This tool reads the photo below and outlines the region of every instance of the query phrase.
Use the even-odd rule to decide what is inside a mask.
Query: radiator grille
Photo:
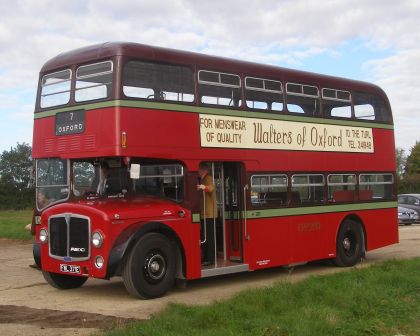
[[[57,259],[64,260],[68,259],[75,260],[87,260],[90,256],[90,222],[88,218],[83,216],[72,214],[55,215],[49,219],[49,228],[50,236],[49,243],[51,256]]]

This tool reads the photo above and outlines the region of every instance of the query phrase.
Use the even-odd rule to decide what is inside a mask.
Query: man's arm
[[[213,192],[215,188],[212,177],[208,175],[203,179],[203,184],[205,187],[205,192]]]

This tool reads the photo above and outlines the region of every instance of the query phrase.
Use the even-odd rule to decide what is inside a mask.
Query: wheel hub
[[[346,251],[349,251],[351,248],[351,242],[349,238],[347,236],[343,241],[343,246]]]
[[[162,279],[164,276],[166,272],[166,262],[164,257],[159,253],[152,253],[145,259],[144,269],[146,277],[154,281],[158,281]]]
[[[153,261],[150,266],[151,271],[154,273],[158,272],[160,268],[160,266],[158,262],[157,261]]]

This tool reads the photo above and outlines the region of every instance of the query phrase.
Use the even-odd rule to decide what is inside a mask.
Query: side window
[[[232,107],[239,107],[241,104],[241,92],[240,94],[241,81],[239,76],[235,74],[230,74],[203,70],[198,71],[198,87],[200,99],[200,102],[204,104],[216,105],[220,105]]]
[[[327,179],[328,187],[328,198],[329,202],[352,202],[356,200],[355,194],[356,186],[356,176],[353,174],[332,174],[328,176],[328,181]]]
[[[246,106],[251,109],[265,110],[272,111],[283,111],[283,98],[282,83],[279,81],[250,77],[245,77],[245,92]]]
[[[109,97],[111,91],[112,83],[113,64],[110,60],[105,62],[91,64],[79,67],[76,72],[76,85],[75,98],[76,102],[95,100]]]
[[[43,76],[41,83],[41,92],[40,107],[45,108],[57,106],[66,104],[70,101],[71,78],[72,74],[70,69],[57,72]]]
[[[292,176],[292,201],[294,205],[302,205],[319,204],[324,203],[324,176],[319,174],[309,175],[298,174]]]
[[[278,207],[283,207],[287,206],[287,187],[288,183],[287,176],[282,174],[277,174],[273,175],[253,175],[251,178],[251,203],[256,206],[260,206],[271,205]]]
[[[286,94],[287,111],[294,113],[301,113],[310,116],[318,116],[320,112],[319,91],[317,87],[315,86],[306,85],[294,83],[286,83]]]
[[[179,202],[183,200],[184,194],[184,187],[183,183],[184,173],[183,166],[179,164],[170,164],[166,165],[142,165],[140,169],[140,178],[134,180],[134,189],[135,193],[143,195],[150,195],[173,200]]]
[[[391,121],[391,113],[386,106],[385,101],[378,96],[372,94],[357,92],[353,92],[353,98],[355,118],[358,119],[369,120],[373,120],[381,122],[387,122]]]
[[[326,88],[323,88],[322,91],[323,112],[325,117],[331,117],[350,118],[352,117],[351,104],[351,96],[350,92],[346,91]]]
[[[164,64],[142,61],[129,61],[125,66],[123,72],[123,91],[125,96],[135,98],[163,101],[190,102],[194,102],[194,78],[193,71],[189,68],[184,66]]]
[[[408,199],[407,204],[412,205],[420,205],[420,199],[412,196],[409,196]]]
[[[361,174],[359,177],[359,200],[391,200],[393,195],[392,196],[393,184],[393,174]]]

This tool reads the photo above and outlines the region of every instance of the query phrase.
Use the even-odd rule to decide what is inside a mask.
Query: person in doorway
[[[216,210],[216,192],[212,177],[210,174],[210,166],[201,162],[198,170],[199,182],[197,185],[197,190],[200,191],[200,203],[201,225],[201,241],[205,241],[202,245],[202,265],[204,266],[216,263],[215,262],[215,242],[214,237]]]

